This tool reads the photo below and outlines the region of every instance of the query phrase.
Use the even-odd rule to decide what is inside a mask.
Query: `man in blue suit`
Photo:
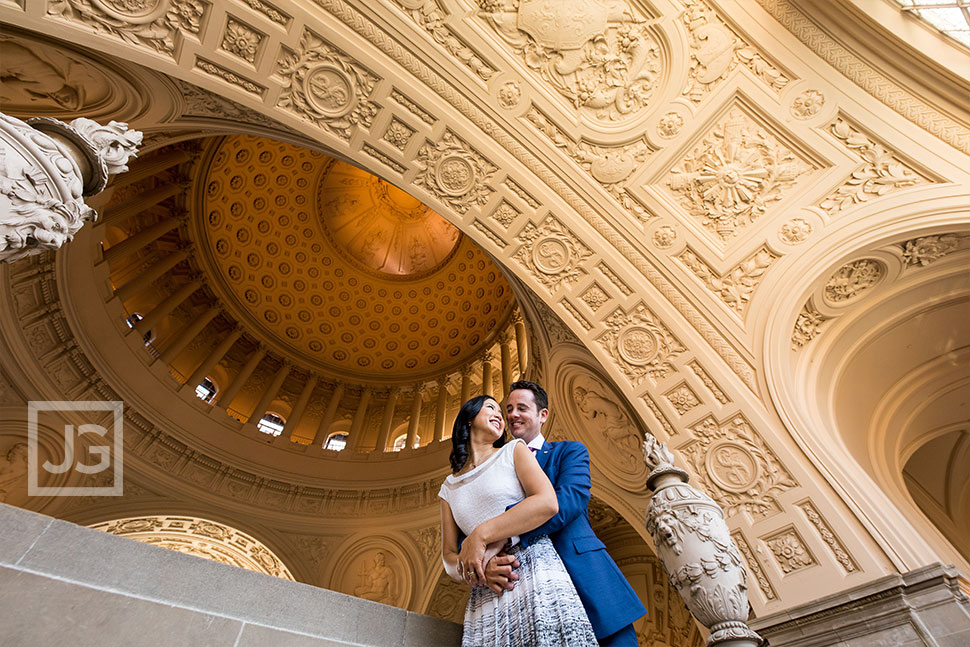
[[[559,506],[558,514],[538,528],[513,539],[527,546],[537,537],[549,535],[578,592],[601,647],[637,647],[637,637],[632,623],[647,612],[643,605],[592,529],[588,514],[591,482],[588,451],[582,443],[574,441],[546,442],[541,432],[542,425],[548,417],[548,396],[542,387],[530,381],[519,381],[512,384],[505,405],[511,436],[523,439],[535,453],[537,460],[556,490]],[[487,583],[495,590],[512,589],[517,576],[512,569],[518,565],[510,556],[502,554],[489,561],[486,570]]]

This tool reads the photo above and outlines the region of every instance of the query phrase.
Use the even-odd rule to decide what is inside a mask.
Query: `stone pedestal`
[[[970,602],[965,592],[970,586],[954,567],[935,564],[900,575],[887,576],[865,585],[751,622],[752,628],[769,640],[772,647],[965,647],[970,644]]]

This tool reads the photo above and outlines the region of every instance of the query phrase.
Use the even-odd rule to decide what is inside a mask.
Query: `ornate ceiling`
[[[210,286],[235,319],[244,323],[254,336],[310,368],[366,381],[443,374],[478,357],[493,340],[498,327],[507,323],[514,301],[510,287],[497,267],[483,251],[426,206],[394,186],[348,164],[291,144],[247,136],[231,136],[211,144],[197,170],[196,193],[193,199],[192,237],[198,242],[197,260],[204,268]]]

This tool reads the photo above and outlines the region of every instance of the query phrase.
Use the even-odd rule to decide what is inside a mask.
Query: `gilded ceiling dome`
[[[314,369],[364,379],[410,379],[444,373],[481,354],[511,313],[513,299],[510,287],[489,257],[443,218],[400,189],[361,170],[317,152],[276,141],[248,136],[231,136],[212,143],[199,166],[192,234],[199,248],[196,255],[214,291],[232,315],[276,351]]]

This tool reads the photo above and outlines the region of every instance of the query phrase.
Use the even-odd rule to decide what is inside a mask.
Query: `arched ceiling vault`
[[[566,4],[396,0],[382,3],[350,2],[203,3],[196,0],[159,0],[170,12],[116,17],[114,5],[100,0],[27,0],[0,8],[2,21],[131,62],[126,104],[114,110],[149,130],[153,146],[226,116],[241,130],[278,129],[280,139],[306,139],[405,190],[441,214],[531,290],[596,359],[641,420],[678,450],[700,483],[725,507],[744,543],[772,537],[783,511],[801,509],[795,538],[815,537],[817,561],[855,583],[892,569],[911,569],[935,556],[904,521],[898,539],[906,550],[887,549],[879,511],[853,504],[876,539],[865,539],[819,479],[822,459],[801,437],[810,434],[768,383],[768,346],[796,354],[822,333],[808,300],[814,290],[843,289],[853,251],[875,254],[874,228],[895,233],[877,241],[918,257],[909,269],[919,273],[927,244],[947,235],[963,241],[970,149],[968,110],[950,99],[966,92],[966,51],[937,43],[937,64],[914,58],[914,66],[929,66],[930,91],[893,76],[878,57],[858,58],[844,31],[831,29],[832,12],[809,13],[784,0],[704,2],[699,0],[590,4],[557,18],[576,29],[548,30],[535,8],[555,11]],[[703,458],[712,447],[733,453],[744,469],[730,475]],[[827,522],[854,542],[845,561],[824,538]],[[858,40],[898,39],[876,24],[860,24]],[[774,602],[770,581],[752,601],[759,612]],[[921,203],[942,205],[927,222],[917,217]],[[960,259],[967,248],[959,241],[942,252]],[[63,94],[55,73],[47,73],[51,96]],[[826,244],[842,234],[837,260]]]

